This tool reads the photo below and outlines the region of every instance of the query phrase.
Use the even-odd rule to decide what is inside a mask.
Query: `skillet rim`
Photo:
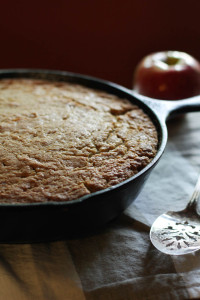
[[[88,75],[66,71],[43,69],[16,68],[14,69],[0,69],[0,79],[11,79],[15,78],[36,79],[40,79],[54,81],[61,81],[84,85],[91,88],[101,90],[115,95],[121,98],[125,98],[142,108],[149,117],[156,127],[158,135],[158,149],[156,154],[152,161],[135,175],[113,186],[107,188],[81,197],[70,201],[53,201],[30,203],[0,203],[0,209],[21,209],[52,208],[59,207],[66,208],[78,205],[84,202],[90,201],[97,196],[109,193],[127,184],[146,173],[157,164],[165,149],[168,136],[166,124],[161,115],[158,115],[156,111],[153,110],[153,104],[151,108],[151,99],[149,98],[146,104],[145,99],[137,98],[133,91],[125,87],[113,82]]]

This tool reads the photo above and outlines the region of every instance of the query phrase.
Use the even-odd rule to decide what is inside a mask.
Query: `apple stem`
[[[179,58],[167,56],[168,57],[164,60],[163,61],[167,64],[171,66],[175,65],[181,60]]]

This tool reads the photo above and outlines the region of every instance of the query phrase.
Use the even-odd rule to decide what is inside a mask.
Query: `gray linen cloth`
[[[184,208],[193,190],[200,167],[200,113],[191,113],[186,116],[174,119],[168,122],[169,132],[169,138],[166,150],[160,161],[151,174],[142,192],[134,202],[121,216],[99,232],[93,235],[78,239],[36,244],[9,245],[5,244],[0,244],[0,299],[7,300],[23,299],[52,300],[107,300],[190,299],[200,298],[200,252],[178,257],[173,257],[162,253],[153,247],[149,239],[149,232],[150,226],[157,216],[168,210],[178,210]]]

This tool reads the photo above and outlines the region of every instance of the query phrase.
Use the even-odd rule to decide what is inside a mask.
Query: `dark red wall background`
[[[133,70],[140,59],[151,52],[163,50],[181,50],[191,54],[200,60],[200,0],[175,0],[171,1],[153,0],[134,0],[114,1],[104,0],[98,1],[76,0],[72,1],[62,0],[8,1],[0,7],[0,68],[42,68],[64,70],[92,75],[119,83],[131,88]]]

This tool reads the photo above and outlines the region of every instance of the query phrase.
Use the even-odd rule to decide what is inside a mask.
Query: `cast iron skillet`
[[[129,179],[117,185],[70,202],[53,202],[33,204],[0,204],[0,242],[33,242],[69,238],[85,232],[89,232],[95,229],[103,226],[115,218],[131,204],[141,190],[150,173],[161,157],[164,151],[167,140],[167,134],[166,121],[168,117],[175,114],[200,110],[200,96],[184,100],[174,101],[163,101],[152,99],[139,95],[128,89],[113,83],[82,75],[65,72],[44,70],[28,70],[19,69],[15,70],[0,70],[0,79],[5,78],[31,78],[64,81],[81,84],[93,88],[105,91],[127,99],[141,107],[151,118],[157,128],[159,140],[158,151],[156,156],[151,163],[137,174]]]

